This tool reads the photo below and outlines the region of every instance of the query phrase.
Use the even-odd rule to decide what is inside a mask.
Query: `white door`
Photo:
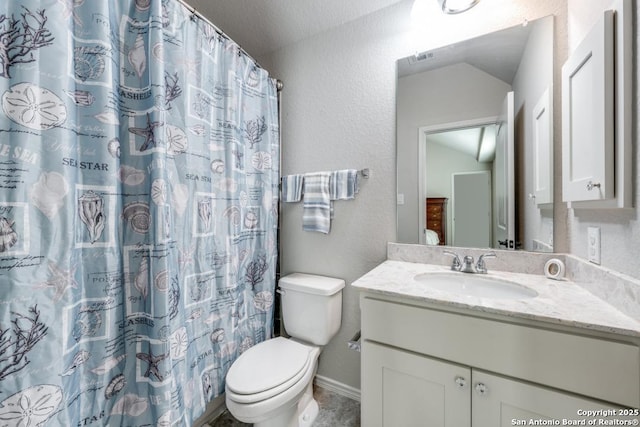
[[[509,92],[504,100],[502,112],[499,117],[496,141],[496,156],[494,162],[495,196],[494,200],[495,224],[493,248],[515,249],[515,200],[514,145],[514,92]]]
[[[452,222],[453,246],[460,247],[471,247],[486,248],[491,247],[491,171],[477,171],[479,172],[457,173],[452,174]]]
[[[440,361],[435,359],[364,340],[362,349],[363,361],[362,389],[366,390],[362,395],[362,425],[369,427],[422,427],[470,427],[471,417],[470,384],[471,368]]]

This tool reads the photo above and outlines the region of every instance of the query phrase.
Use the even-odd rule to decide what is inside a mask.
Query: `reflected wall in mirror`
[[[544,120],[539,119],[541,100],[553,98],[553,18],[551,16],[466,41],[398,60],[397,105],[397,167],[398,175],[397,238],[400,243],[434,244],[434,231],[430,225],[428,199],[446,199],[444,218],[446,234],[438,241],[450,246],[483,247],[553,251],[553,204],[547,200],[543,203],[535,201],[541,181],[552,187],[552,138],[545,137],[552,134],[551,105],[547,102]],[[539,145],[545,140],[551,147]]]

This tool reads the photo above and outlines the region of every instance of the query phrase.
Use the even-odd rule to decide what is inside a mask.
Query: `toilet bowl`
[[[227,375],[226,384],[226,402],[228,410],[240,421],[253,424],[257,427],[277,426],[281,427],[310,425],[318,409],[312,397],[312,385],[321,348],[300,343],[290,339],[278,337],[256,345],[241,355],[232,366]]]
[[[226,377],[226,407],[236,419],[246,423],[252,423],[256,427],[310,427],[317,416],[319,410],[317,402],[313,398],[313,382],[321,349],[337,332],[341,323],[341,312],[343,280],[321,276],[294,273],[279,280],[284,327],[292,338],[277,337],[260,343],[244,352],[231,366]]]

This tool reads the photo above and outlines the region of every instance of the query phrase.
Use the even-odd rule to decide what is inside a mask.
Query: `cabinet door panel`
[[[548,88],[543,94],[533,109],[533,132],[534,166],[533,170],[534,178],[534,192],[536,205],[548,204],[553,202],[553,122],[552,101]]]
[[[531,425],[530,420],[549,420],[558,421],[560,426],[573,424],[562,424],[564,420],[587,420],[594,419],[580,416],[581,411],[616,409],[609,404],[588,399],[513,380],[474,370],[473,372],[472,421],[473,426],[496,426]],[[634,419],[615,416],[604,417],[600,416],[595,418]],[[482,394],[476,390],[479,384],[485,385]]]
[[[563,201],[605,200],[614,197],[614,54],[614,32],[613,11],[605,11],[602,18],[573,53],[562,68],[563,134],[562,142],[563,178]]]
[[[362,394],[362,425],[370,427],[423,426],[436,427],[461,427],[470,426],[471,417],[469,384],[471,372],[469,368],[443,362],[413,353],[370,342],[364,340],[362,348],[362,389],[367,391]]]

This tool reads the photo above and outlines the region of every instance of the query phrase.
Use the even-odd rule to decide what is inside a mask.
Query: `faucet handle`
[[[452,256],[453,258],[452,264],[451,266],[451,270],[458,271],[460,271],[461,267],[461,262],[460,258],[457,254],[453,252],[448,250],[444,250],[443,253],[445,255]]]
[[[483,273],[483,274],[487,273],[487,267],[486,269],[485,259],[488,258],[496,258],[497,256],[495,252],[491,252],[484,254],[480,255],[477,262],[476,269],[477,273]]]

